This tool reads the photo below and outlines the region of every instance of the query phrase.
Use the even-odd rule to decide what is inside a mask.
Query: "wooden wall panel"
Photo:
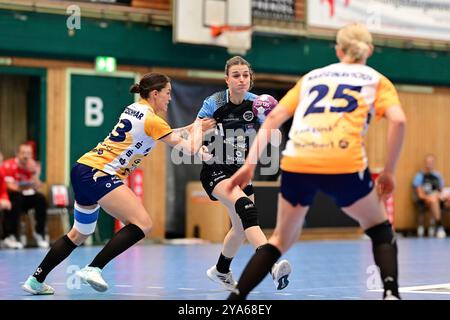
[[[144,172],[144,206],[149,213],[153,221],[153,229],[148,238],[156,238],[161,239],[165,238],[166,193],[166,146],[163,142],[159,142],[144,160],[141,167]]]
[[[436,169],[442,173],[447,186],[450,184],[450,90],[440,89],[435,89],[434,94],[407,92],[399,92],[400,99],[407,118],[407,129],[405,141],[398,165],[396,176],[395,207],[395,225],[397,230],[411,229],[415,228],[417,214],[412,201],[412,180],[416,172],[421,169],[424,157],[427,153],[433,153],[437,156]],[[382,167],[386,157],[387,121],[383,120],[372,124],[368,134],[367,145],[367,151],[371,168]]]
[[[306,19],[306,0],[296,0],[295,5],[295,16],[297,20],[301,21],[305,21]]]
[[[133,0],[132,2],[132,6],[138,8],[145,8],[159,10],[169,11],[171,8],[171,0]]]
[[[29,81],[27,76],[5,75],[0,75],[0,150],[3,154],[5,159],[7,159],[15,156],[15,152],[20,143],[27,141],[27,94]]]
[[[49,186],[53,184],[65,184],[65,165],[66,161],[65,157],[66,143],[65,137],[66,117],[66,68],[49,68],[47,75],[47,168],[47,185]]]

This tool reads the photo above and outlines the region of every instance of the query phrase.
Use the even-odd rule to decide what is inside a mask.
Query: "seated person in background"
[[[3,210],[10,210],[11,208],[11,204],[9,200],[9,196],[8,196],[6,183],[4,180],[4,176],[1,169],[1,164],[3,161],[3,155],[0,151],[0,219],[2,216]],[[4,233],[3,232],[1,226],[0,227],[0,231],[1,229],[0,236]],[[3,245],[2,241],[1,243],[0,241],[0,245]]]
[[[435,156],[429,153],[425,158],[424,169],[417,173],[413,181],[413,186],[418,204],[421,214],[427,209],[430,211],[432,217],[435,221],[436,225],[436,237],[441,238],[446,238],[446,233],[442,225],[441,218],[441,205],[447,203],[450,207],[450,195],[446,195],[442,193],[444,182],[440,173],[434,170]],[[419,221],[418,231],[417,229],[418,236],[423,236],[424,232],[423,221],[423,216],[421,216],[421,221]],[[428,236],[433,236],[435,231],[431,228],[429,228]]]
[[[11,204],[11,210],[5,212],[3,224],[4,226],[4,239],[3,243],[6,247],[19,249],[23,248],[23,244],[18,241],[19,237],[19,225],[21,213],[33,208],[35,209],[36,226],[33,235],[38,246],[46,249],[50,245],[45,239],[45,235],[47,212],[47,204],[46,199],[43,194],[38,191],[41,183],[39,180],[40,170],[40,165],[32,158],[32,147],[27,144],[21,144],[18,149],[16,156],[3,162],[2,169],[7,186],[7,190]]]
[[[10,210],[11,208],[11,204],[9,200],[9,196],[8,196],[6,183],[4,179],[4,175],[1,169],[1,165],[3,161],[3,155],[0,151],[0,211],[5,210]]]

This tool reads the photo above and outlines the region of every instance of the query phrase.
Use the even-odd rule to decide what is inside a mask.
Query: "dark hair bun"
[[[136,84],[132,85],[130,89],[130,92],[133,93],[140,93],[140,86],[137,82]]]

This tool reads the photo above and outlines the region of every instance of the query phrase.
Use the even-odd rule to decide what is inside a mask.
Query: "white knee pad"
[[[97,223],[100,206],[98,205],[93,209],[86,209],[82,208],[75,203],[74,210],[74,226],[81,234],[85,235],[89,235],[94,233]]]

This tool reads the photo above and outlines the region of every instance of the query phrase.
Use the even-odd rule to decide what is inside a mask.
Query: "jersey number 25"
[[[340,84],[342,85],[338,85],[334,93],[332,100],[335,101],[335,99],[344,99],[347,101],[347,105],[342,107],[334,106],[330,106],[330,112],[351,112],[355,110],[358,105],[357,100],[353,96],[348,94],[348,91],[361,92],[362,87],[344,84]],[[305,117],[309,114],[314,113],[323,113],[326,107],[318,105],[321,100],[327,95],[330,89],[327,85],[320,84],[311,88],[309,94],[315,91],[318,93],[316,98],[312,102],[307,109],[303,117]],[[347,93],[343,93],[345,89],[347,89]]]

